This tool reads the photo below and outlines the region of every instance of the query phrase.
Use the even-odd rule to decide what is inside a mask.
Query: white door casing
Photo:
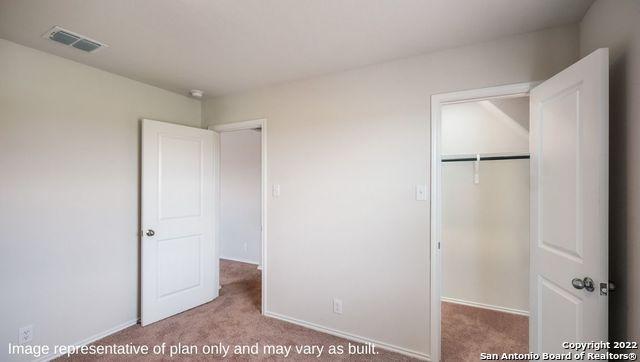
[[[520,83],[431,95],[431,172],[430,176],[431,182],[430,209],[431,241],[430,260],[431,264],[430,287],[431,294],[430,299],[430,357],[432,361],[441,361],[441,314],[442,280],[442,255],[440,247],[444,242],[441,237],[442,233],[442,169],[441,165],[442,155],[442,134],[441,130],[442,118],[442,107],[448,104],[497,98],[529,96],[530,91],[538,83],[534,82]]]
[[[608,297],[600,292],[601,285],[608,288],[608,49],[599,49],[533,89],[530,98],[531,206],[530,345],[531,352],[567,353],[561,342],[590,341],[608,341]],[[595,290],[576,289],[571,282],[575,278],[582,281],[589,276],[593,281]]]
[[[214,242],[214,137],[212,131],[150,120],[142,120],[142,168],[141,193],[142,197],[141,284],[141,325],[146,325],[210,301],[218,295],[218,280]]]

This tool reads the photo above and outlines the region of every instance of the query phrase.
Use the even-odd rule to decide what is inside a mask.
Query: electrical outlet
[[[343,307],[342,300],[334,298],[333,301],[333,312],[337,314],[342,314],[343,312]]]
[[[244,244],[244,252],[247,252],[248,250],[248,245],[246,241]]]
[[[280,185],[278,184],[274,184],[272,187],[272,194],[274,198],[278,198],[280,195]]]
[[[30,325],[19,328],[19,338],[18,340],[19,344],[24,344],[29,342],[32,341],[33,337],[33,325]]]

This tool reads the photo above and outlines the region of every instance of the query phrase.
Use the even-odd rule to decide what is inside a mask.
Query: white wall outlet
[[[280,196],[280,185],[278,184],[274,184],[272,187],[272,194],[274,198],[276,198]]]
[[[248,252],[248,246],[247,242],[245,242],[243,248],[244,248],[244,252]]]
[[[343,305],[342,300],[334,298],[333,301],[333,312],[337,314],[342,314],[343,312]]]
[[[33,337],[33,325],[30,325],[19,328],[19,336],[18,343],[20,344],[24,344],[29,342],[32,341]]]
[[[416,185],[416,200],[419,201],[426,201],[427,199],[427,186],[425,185]]]

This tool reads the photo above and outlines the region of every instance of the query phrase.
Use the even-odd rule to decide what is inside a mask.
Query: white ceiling
[[[186,94],[188,88],[204,89],[206,96],[215,96],[262,86],[356,67],[437,50],[579,21],[593,0],[0,0],[0,37],[31,47],[164,88]],[[109,48],[90,54],[43,39],[41,35],[55,24],[108,44]]]

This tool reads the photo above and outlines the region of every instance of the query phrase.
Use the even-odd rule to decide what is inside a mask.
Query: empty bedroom
[[[0,343],[0,361],[320,360],[325,361],[636,360],[640,338],[640,57],[640,1],[629,0],[0,0]]]

